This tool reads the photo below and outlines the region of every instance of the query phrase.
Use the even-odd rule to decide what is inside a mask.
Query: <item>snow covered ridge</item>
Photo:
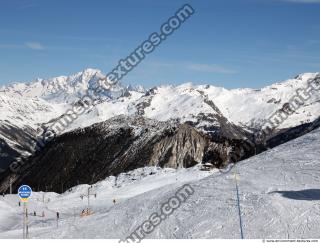
[[[0,89],[0,127],[4,124],[8,127],[16,126],[22,130],[33,129],[32,134],[38,133],[32,141],[43,138],[45,132],[51,132],[50,138],[65,132],[69,132],[80,128],[84,128],[120,115],[129,116],[139,116],[160,121],[176,121],[180,123],[188,123],[200,130],[216,136],[217,131],[224,131],[224,136],[231,136],[240,139],[246,139],[246,135],[238,130],[244,129],[252,132],[261,129],[271,116],[276,112],[285,108],[292,97],[296,95],[297,90],[305,90],[310,81],[319,79],[320,73],[310,73],[302,74],[293,79],[266,87],[260,90],[248,89],[237,89],[229,90],[208,85],[195,86],[190,83],[174,86],[159,86],[146,91],[141,88],[124,87],[120,84],[111,85],[108,90],[104,90],[94,100],[89,109],[83,107],[86,102],[78,102],[85,96],[93,92],[99,85],[99,80],[105,79],[105,75],[100,71],[95,69],[87,69],[69,77],[62,76],[45,80],[38,79],[28,84],[14,84]],[[277,126],[278,130],[291,128],[304,124],[312,123],[319,118],[320,110],[320,99],[319,92],[313,92],[311,97],[281,123]],[[19,147],[26,147],[0,131],[0,138],[3,142],[5,147],[11,147],[15,143]],[[71,112],[74,107],[82,112],[78,114]],[[40,143],[45,145],[47,139]],[[13,150],[22,150],[17,147]]]
[[[5,120],[21,127],[28,126],[38,130],[43,123],[57,134],[101,122],[118,115],[142,115],[148,118],[165,121],[178,119],[182,122],[193,122],[199,124],[196,126],[204,128],[213,124],[220,126],[219,121],[213,117],[216,115],[223,116],[230,122],[243,127],[258,129],[262,127],[270,116],[287,105],[298,89],[304,89],[308,84],[308,80],[313,80],[319,77],[319,73],[312,73],[302,74],[291,80],[269,86],[260,90],[246,89],[239,89],[229,90],[208,85],[194,86],[190,83],[174,86],[161,86],[145,91],[140,87],[124,87],[119,84],[113,86],[96,96],[93,104],[89,103],[90,109],[83,107],[87,103],[85,97],[82,103],[78,101],[90,94],[99,86],[99,80],[105,79],[105,75],[100,70],[92,69],[87,69],[69,77],[64,76],[48,79],[38,79],[28,84],[13,84],[0,89],[0,122]],[[310,122],[318,118],[320,113],[319,93],[314,93],[298,112],[293,113],[284,123],[280,124],[279,129],[291,127]],[[80,113],[75,112],[74,109]]]
[[[67,130],[87,126],[121,114],[126,115],[141,114],[147,117],[163,121],[173,119],[179,119],[183,121],[196,121],[199,115],[204,114],[220,113],[234,124],[249,127],[258,127],[262,125],[266,118],[270,116],[277,110],[281,109],[295,93],[297,89],[305,88],[310,80],[319,77],[320,73],[306,73],[289,80],[266,87],[260,90],[248,89],[237,89],[229,90],[209,85],[201,85],[195,86],[190,83],[174,86],[161,86],[145,91],[141,88],[124,87],[120,84],[114,85],[100,95],[95,102],[94,109],[83,114]],[[39,79],[27,84],[23,83],[13,84],[0,88],[0,119],[9,121],[15,124],[28,125],[36,128],[40,124],[46,123],[61,116],[76,102],[99,85],[98,81],[106,77],[100,70],[92,69],[87,69],[74,75],[64,76],[48,79]],[[320,113],[319,94],[313,94],[313,98],[304,105],[303,109],[283,124],[282,128],[295,126],[316,119]],[[213,109],[212,105],[205,101],[209,101],[218,109]],[[22,105],[26,108],[21,109]]]
[[[288,101],[283,107],[275,112],[267,119],[265,121],[260,130],[254,133],[254,137],[253,141],[248,141],[248,144],[246,146],[254,147],[254,145],[259,144],[268,143],[268,139],[273,136],[276,137],[280,135],[281,137],[281,132],[275,132],[275,130],[288,120],[293,114],[298,112],[301,107],[305,106],[306,102],[307,102],[312,98],[314,94],[319,94],[320,88],[320,76],[313,79],[309,79],[306,87],[297,89],[296,92]],[[303,134],[307,133],[313,130],[319,126],[319,118],[312,122],[313,123],[308,122],[308,125],[303,128]],[[285,132],[286,136],[290,136],[290,132]],[[232,161],[238,161],[236,158]],[[294,130],[298,127],[293,127]],[[232,156],[238,156],[237,154]]]
[[[320,86],[320,77],[316,77],[316,78],[308,80],[307,86],[302,88],[298,88],[295,95],[290,98],[286,104],[279,110],[278,110],[268,118],[266,122],[261,126],[262,130],[258,133],[260,133],[259,139],[262,139],[262,133],[270,133],[278,127],[280,126],[287,120],[302,107],[305,106],[308,101],[313,98],[314,94],[319,96]],[[309,131],[313,130],[313,126],[309,127]]]

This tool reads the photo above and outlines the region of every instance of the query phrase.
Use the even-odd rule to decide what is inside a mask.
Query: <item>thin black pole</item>
[[[237,179],[237,174],[235,171],[235,179],[236,187],[237,199],[238,213],[239,217],[240,231],[241,235],[241,239],[244,239],[243,229],[242,218],[241,214],[240,201],[239,191]]]

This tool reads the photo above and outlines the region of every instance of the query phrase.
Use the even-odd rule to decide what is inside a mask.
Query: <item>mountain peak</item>
[[[104,78],[105,76],[102,72],[101,70],[97,69],[87,68],[82,71],[70,76],[70,79],[72,79],[72,77],[78,77],[82,79],[81,81],[87,81],[95,77]]]
[[[14,83],[4,87],[0,88],[0,92],[4,92],[3,93],[13,97],[19,97],[34,98],[39,97],[48,100],[56,101],[58,102],[73,101],[84,95],[89,90],[93,90],[99,85],[99,81],[106,78],[100,69],[87,68],[82,71],[69,76],[59,76],[51,78],[45,79],[38,78],[30,83]],[[117,89],[121,89],[120,85],[117,85]]]
[[[296,79],[299,80],[307,80],[317,78],[315,77],[320,76],[320,73],[303,73],[298,75],[294,78]]]

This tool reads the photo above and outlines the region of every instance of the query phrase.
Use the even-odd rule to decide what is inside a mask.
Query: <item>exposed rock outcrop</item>
[[[177,168],[193,166],[204,161],[212,163],[217,167],[223,166],[230,161],[231,152],[237,150],[240,144],[226,138],[220,141],[216,141],[207,134],[200,132],[190,125],[171,122],[161,122],[137,116],[133,117],[120,116],[92,126],[61,135],[48,144],[42,151],[29,159],[15,176],[14,189],[22,183],[28,184],[37,190],[51,190],[59,192],[81,183],[94,183],[108,176],[117,174],[145,166],[155,166]],[[2,181],[3,186],[9,184]]]

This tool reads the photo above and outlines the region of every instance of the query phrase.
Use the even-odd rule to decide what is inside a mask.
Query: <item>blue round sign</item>
[[[31,196],[32,192],[32,190],[30,186],[26,185],[21,185],[23,186],[20,186],[18,190],[18,194],[21,200],[25,202],[27,202],[29,197]]]

